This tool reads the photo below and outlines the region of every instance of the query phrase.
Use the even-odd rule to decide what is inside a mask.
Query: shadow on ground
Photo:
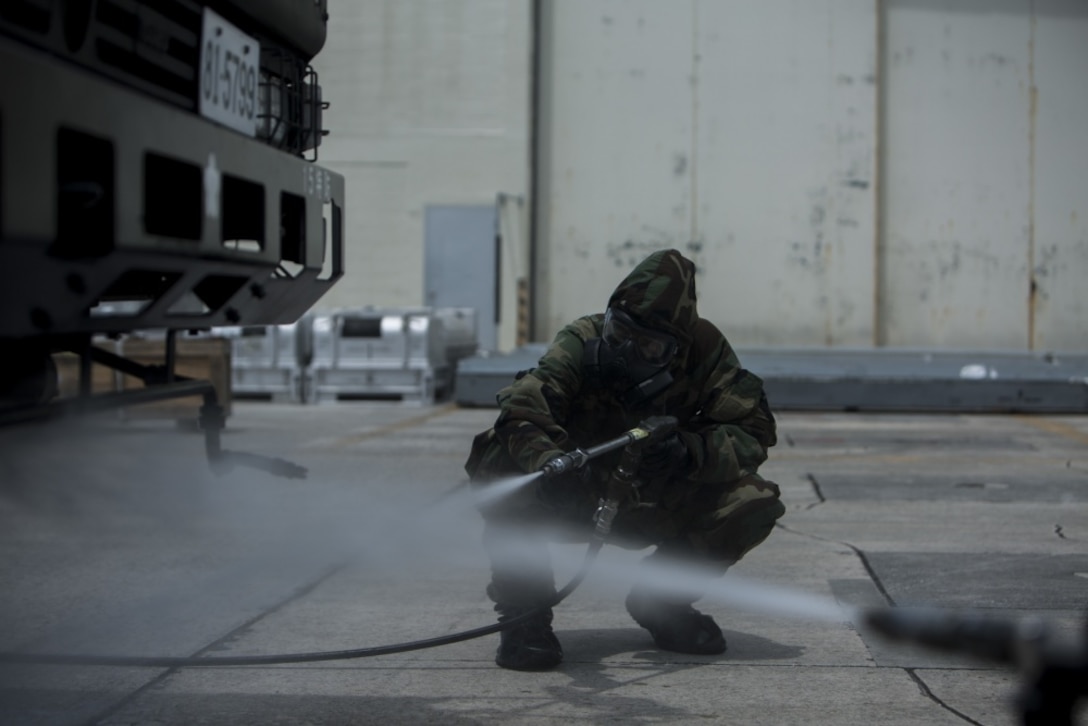
[[[667,665],[678,665],[685,664],[694,666],[742,660],[746,662],[786,660],[796,659],[804,653],[804,647],[779,643],[757,635],[723,629],[728,648],[722,655],[705,656],[684,654],[665,651],[656,648],[649,633],[640,627],[624,628],[569,630],[557,629],[557,634],[564,646],[565,662],[593,663],[629,653],[634,661]]]

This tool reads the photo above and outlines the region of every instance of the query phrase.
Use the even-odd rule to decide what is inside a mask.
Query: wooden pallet
[[[175,371],[177,375],[212,382],[225,415],[230,415],[232,402],[231,385],[231,347],[229,339],[213,338],[177,339]],[[134,419],[172,419],[187,423],[196,421],[203,399],[200,395],[130,406],[122,409],[121,416]],[[163,365],[165,361],[165,341],[130,337],[116,342],[103,341],[95,344],[102,349],[120,355],[143,365]],[[91,394],[97,394],[138,389],[146,386],[141,380],[98,364],[91,364]],[[58,353],[53,356],[57,366],[59,396],[65,399],[79,394],[79,357],[71,353]]]

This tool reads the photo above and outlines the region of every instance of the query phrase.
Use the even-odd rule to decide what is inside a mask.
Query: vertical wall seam
[[[689,242],[694,242],[698,240],[698,179],[697,175],[698,167],[698,120],[699,102],[698,98],[699,86],[698,72],[700,59],[699,50],[699,0],[692,0],[692,56],[691,89],[692,98],[691,111],[691,136],[689,160],[691,193],[690,226],[690,233]]]
[[[886,40],[885,4],[883,0],[874,0],[875,18],[874,91],[873,190],[873,293],[872,340],[874,347],[882,347],[887,344],[882,311],[882,301],[884,293],[883,266],[883,255],[886,251],[884,223],[885,197],[883,146],[884,142],[886,113],[885,94],[886,85],[884,55]]]
[[[1035,80],[1035,39],[1036,23],[1035,0],[1029,2],[1029,14],[1028,71],[1029,79],[1028,90],[1029,94],[1028,159],[1029,186],[1028,191],[1027,262],[1028,271],[1027,349],[1030,351],[1035,349],[1035,324],[1037,289],[1035,265],[1035,217],[1036,195],[1036,133],[1038,93]]]
[[[820,282],[820,295],[826,302],[824,309],[824,347],[834,347],[835,321],[838,300],[835,296],[836,291],[842,294],[836,282],[836,266],[844,255],[835,253],[837,248],[842,253],[843,235],[839,224],[825,225],[827,219],[835,220],[839,218],[842,199],[839,180],[845,176],[842,161],[841,117],[837,114],[842,99],[836,86],[832,83],[830,92],[827,96],[827,116],[834,119],[833,166],[828,178],[824,221],[819,224],[826,239],[826,244],[821,253],[825,261],[824,273]],[[827,36],[828,68],[833,73],[841,72],[837,62],[836,52],[835,23],[835,9],[829,5],[827,13]],[[821,231],[819,226],[815,231],[818,244]]]
[[[539,274],[539,235],[538,226],[541,222],[539,215],[539,206],[542,195],[540,188],[541,183],[540,156],[541,132],[539,118],[541,111],[541,86],[542,0],[532,0],[530,12],[531,40],[529,71],[529,96],[528,223],[528,269],[526,273],[528,284],[528,337],[530,341],[536,340],[538,310],[537,306],[539,299],[537,292],[540,283]]]

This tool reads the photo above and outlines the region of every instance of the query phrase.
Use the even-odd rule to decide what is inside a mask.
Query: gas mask
[[[671,335],[643,327],[622,311],[609,308],[606,313],[601,337],[587,340],[584,349],[583,368],[591,386],[609,388],[616,391],[625,407],[631,408],[646,402],[667,388],[674,380],[667,369],[677,350],[677,340]]]

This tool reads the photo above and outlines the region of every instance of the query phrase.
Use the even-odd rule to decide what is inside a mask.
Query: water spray
[[[245,666],[355,659],[420,650],[464,641],[516,627],[538,615],[538,610],[532,610],[506,621],[443,636],[382,646],[332,651],[256,656],[181,657],[153,656],[149,657],[110,655],[0,653],[0,664],[19,664],[84,665],[140,667],[196,667]],[[667,436],[678,425],[675,417],[664,416],[650,418],[616,438],[596,446],[565,453],[547,462],[541,470],[499,484],[498,496],[494,486],[485,491],[486,500],[493,500],[542,477],[552,477],[578,469],[594,458],[627,446],[623,460],[610,481],[607,498],[602,499],[595,517],[597,524],[594,536],[586,552],[581,568],[547,607],[553,607],[570,595],[584,579],[608,535],[623,488],[632,486],[643,446]]]
[[[1025,682],[1016,704],[1027,726],[1072,724],[1072,711],[1078,701],[1088,696],[1088,621],[1081,642],[1060,639],[1048,624],[1038,619],[1004,620],[973,613],[931,608],[845,608],[832,600],[781,587],[741,579],[732,574],[712,579],[674,565],[649,573],[668,588],[687,591],[700,590],[707,596],[753,612],[828,622],[857,622],[885,638],[971,656],[1024,671]],[[609,533],[620,504],[638,483],[636,474],[645,446],[671,435],[678,423],[674,417],[653,417],[617,437],[596,446],[567,452],[548,461],[539,471],[495,483],[483,490],[477,502],[493,501],[535,481],[570,473],[608,452],[624,449],[596,511],[594,533],[578,573],[559,591],[551,607],[563,600],[583,581]],[[534,610],[507,621],[427,639],[366,648],[273,655],[201,657],[145,657],[112,655],[0,653],[0,664],[50,664],[161,667],[211,667],[313,662],[365,658],[437,647],[484,636],[517,626],[537,614]],[[615,577],[625,571],[614,566],[606,569],[605,577]],[[646,563],[641,563],[639,576],[645,576]]]

